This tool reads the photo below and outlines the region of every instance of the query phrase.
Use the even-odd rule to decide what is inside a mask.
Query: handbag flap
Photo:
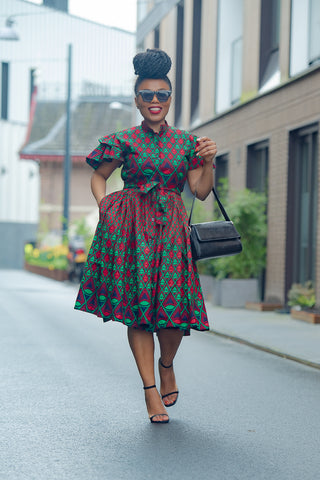
[[[235,227],[232,221],[214,221],[212,222],[206,222],[192,225],[193,230],[196,234],[197,238],[199,242],[208,242],[216,240],[224,241],[222,240],[240,239],[240,236]]]

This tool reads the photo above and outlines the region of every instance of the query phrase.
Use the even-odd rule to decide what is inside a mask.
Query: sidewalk
[[[276,355],[288,358],[308,365],[320,369],[320,324],[312,324],[305,322],[292,319],[290,314],[285,314],[270,312],[264,312],[241,309],[232,309],[214,306],[210,302],[206,302],[207,311],[209,319],[210,329],[213,333],[229,338]]]

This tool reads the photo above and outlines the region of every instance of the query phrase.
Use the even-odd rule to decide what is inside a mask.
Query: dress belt
[[[131,185],[125,184],[123,190],[131,189],[143,194],[147,194],[151,191],[152,200],[156,208],[156,215],[155,222],[158,224],[163,225],[167,223],[168,203],[168,193],[173,193],[177,194],[181,196],[180,190],[161,186],[160,181],[153,181],[140,185]]]

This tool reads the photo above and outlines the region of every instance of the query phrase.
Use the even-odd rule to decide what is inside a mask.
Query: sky
[[[69,0],[69,13],[81,17],[110,26],[121,28],[132,32],[136,30],[136,0]],[[42,4],[42,0],[28,0],[33,3]]]

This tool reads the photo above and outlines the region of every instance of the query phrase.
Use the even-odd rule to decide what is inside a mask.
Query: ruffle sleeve
[[[199,157],[196,155],[197,137],[192,135],[190,135],[190,149],[188,153],[188,170],[192,170],[197,168],[203,165],[203,160]]]
[[[111,134],[113,135],[108,135],[99,139],[99,145],[86,157],[86,161],[92,168],[96,169],[104,162],[112,162],[114,159],[123,161],[125,147],[116,136],[116,134]]]

